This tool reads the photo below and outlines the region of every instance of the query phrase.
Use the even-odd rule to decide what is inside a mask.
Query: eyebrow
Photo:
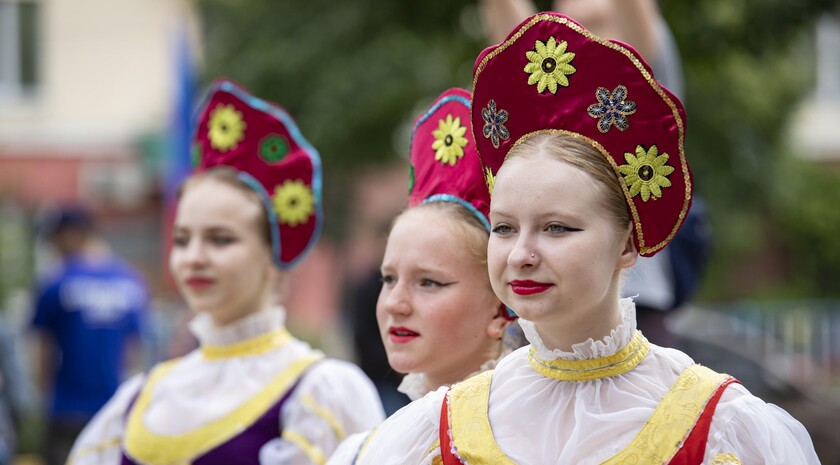
[[[559,217],[562,219],[572,221],[583,221],[584,216],[568,212],[556,210],[553,210],[537,215],[535,219],[543,221],[552,218]],[[516,216],[503,211],[495,211],[491,210],[490,215],[491,218],[496,217],[502,217],[497,219],[510,219]]]

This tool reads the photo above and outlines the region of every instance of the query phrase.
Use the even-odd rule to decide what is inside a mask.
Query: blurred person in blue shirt
[[[140,354],[139,347],[127,347],[140,341],[141,324],[148,307],[148,290],[139,273],[127,263],[113,254],[103,239],[99,236],[89,213],[80,207],[65,207],[47,219],[41,234],[55,247],[62,264],[40,283],[37,293],[32,325],[39,333],[37,345],[40,357],[39,381],[47,408],[46,434],[42,453],[47,465],[63,464],[76,437],[85,425],[115,392],[124,375],[126,356]]]

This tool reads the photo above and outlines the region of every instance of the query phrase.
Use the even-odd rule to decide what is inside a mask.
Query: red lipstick
[[[415,339],[420,336],[420,334],[409,329],[404,327],[393,327],[393,326],[388,329],[390,340],[395,343],[406,343],[411,341]]]
[[[554,284],[538,282],[530,280],[515,280],[510,282],[510,286],[515,293],[519,295],[531,295],[543,292],[549,289]]]
[[[210,278],[202,277],[190,277],[185,280],[185,284],[191,289],[198,290],[206,288],[214,284],[215,280]]]

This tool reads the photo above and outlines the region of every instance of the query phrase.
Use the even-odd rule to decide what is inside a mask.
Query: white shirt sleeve
[[[715,411],[708,438],[704,463],[712,464],[716,457],[731,454],[744,465],[783,464],[819,465],[819,461],[808,433],[802,425],[785,411],[752,395],[739,383],[726,388]]]
[[[378,395],[372,383],[358,367],[349,363],[332,359],[325,359],[313,366],[303,377],[299,385],[282,408],[280,422],[283,430],[281,438],[272,441],[263,448],[260,458],[262,465],[282,464],[297,465],[323,464],[347,436],[372,429],[384,420],[384,412]]]
[[[122,460],[121,449],[124,435],[125,417],[129,406],[143,385],[146,375],[142,373],[134,376],[123,383],[112,397],[87,424],[76,440],[70,452],[67,465],[118,465]]]
[[[341,453],[329,461],[329,465],[346,465],[352,463],[352,458],[358,456],[357,464],[396,465],[412,464],[429,465],[440,456],[439,437],[439,423],[441,403],[448,388],[444,386],[402,408],[390,417],[367,438],[364,443],[354,449],[349,461],[343,444]],[[353,444],[349,444],[347,448],[353,448]]]

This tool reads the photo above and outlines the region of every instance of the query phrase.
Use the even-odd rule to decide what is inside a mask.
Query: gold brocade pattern
[[[637,435],[625,449],[603,463],[610,465],[664,464],[669,462],[678,451],[699,418],[713,394],[729,377],[724,374],[720,374],[700,365],[691,365],[683,371]],[[502,452],[495,440],[489,420],[489,398],[492,375],[491,370],[454,385],[449,394],[449,420],[453,449],[471,465],[513,465],[512,461]],[[713,462],[720,465],[741,464],[732,454],[723,454],[715,457],[731,461]]]
[[[164,363],[153,369],[148,379],[128,417],[125,435],[126,452],[132,457],[148,465],[170,465],[186,463],[222,444],[234,437],[255,421],[275,402],[290,389],[308,367],[323,357],[319,354],[297,360],[277,376],[261,391],[231,412],[190,432],[176,435],[161,435],[153,433],[146,428],[144,417],[152,401],[152,395],[157,384],[173,367],[178,359]]]
[[[719,374],[706,367],[696,364],[688,367],[682,372],[641,430],[626,448],[604,463],[604,465],[618,465],[652,463],[669,463],[679,450],[703,412],[709,400],[716,391],[730,376],[723,374]]]
[[[529,362],[534,369],[544,376],[561,381],[586,381],[605,378],[619,375],[629,372],[639,364],[648,353],[650,345],[638,329],[628,345],[611,356],[584,360],[567,360],[557,359],[549,361],[541,360],[536,357],[536,349],[532,347],[529,354]]]
[[[293,339],[293,336],[284,328],[281,328],[250,339],[245,340],[238,343],[222,346],[202,345],[201,350],[203,357],[208,360],[218,360],[230,358],[238,358],[259,355],[281,347]]]
[[[481,73],[491,59],[503,52],[531,28],[541,21],[552,21],[566,26],[587,38],[624,55],[634,66],[671,111],[678,129],[679,139],[679,165],[685,182],[685,195],[679,218],[683,220],[690,206],[692,186],[684,150],[685,134],[685,127],[676,105],[633,52],[618,43],[592,35],[590,32],[566,18],[545,14],[539,14],[534,16],[506,40],[482,58],[475,68],[473,80],[473,89],[476,84]],[[647,254],[658,251],[671,241],[682,223],[682,221],[677,221],[671,231],[664,240],[656,244],[649,244],[645,242],[640,220],[627,187],[624,183],[620,183],[624,191],[627,202],[632,214],[639,245],[640,253]],[[599,145],[592,145],[605,155],[620,178],[615,162],[605,149]],[[520,141],[539,132],[552,132],[545,130],[541,130],[521,136],[514,146]],[[590,143],[594,142],[590,138],[571,133]],[[474,92],[471,98],[471,107],[474,107]],[[480,159],[485,159],[478,149]],[[508,154],[514,148],[510,147]],[[559,130],[555,132],[569,132]]]
[[[457,454],[471,465],[515,465],[500,449],[494,438],[488,415],[490,388],[493,372],[491,369],[453,386],[448,395],[449,409],[449,422],[453,448],[457,449]]]
[[[742,463],[734,454],[730,453],[722,453],[715,455],[713,460],[712,465],[742,465]]]

